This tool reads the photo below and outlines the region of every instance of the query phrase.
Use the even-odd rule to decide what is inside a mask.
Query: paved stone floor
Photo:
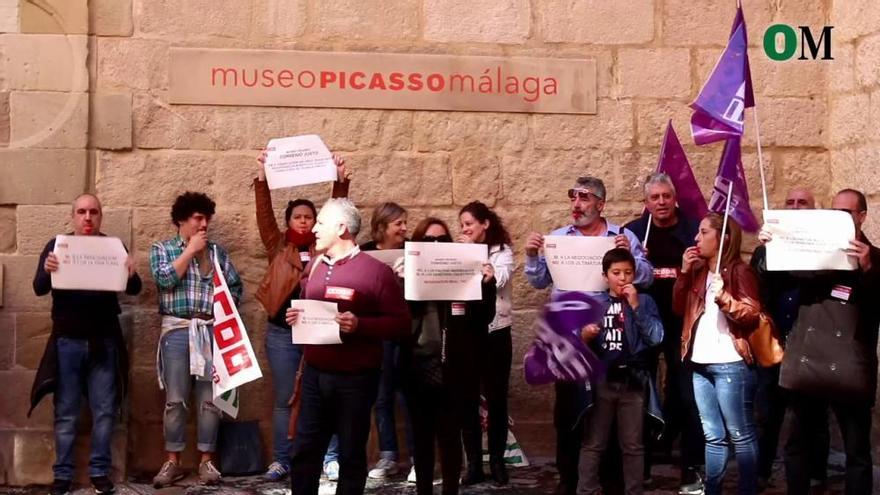
[[[259,477],[226,478],[221,486],[215,487],[197,486],[195,477],[189,477],[177,485],[161,490],[155,490],[148,484],[148,480],[134,480],[118,487],[117,494],[122,495],[143,495],[147,494],[166,495],[290,495],[287,483],[266,483]],[[552,494],[556,484],[555,469],[550,459],[533,459],[530,467],[510,469],[511,483],[505,487],[496,487],[489,483],[463,488],[460,493],[464,495],[488,494],[493,495],[535,495]],[[677,494],[677,470],[668,464],[658,464],[653,467],[653,482],[646,495]],[[405,482],[406,472],[383,484],[372,480],[368,482],[366,493],[378,495],[392,495],[415,494],[414,487]],[[830,459],[829,471],[830,479],[827,488],[812,493],[843,494],[842,456],[836,452]],[[785,492],[784,481],[781,464],[776,464],[774,475],[775,484],[762,493],[766,495],[780,495]],[[47,492],[46,487],[32,487],[17,489],[0,487],[0,492],[12,495],[34,495]],[[724,493],[736,493],[735,465],[732,460]],[[335,483],[322,482],[320,495],[335,494]],[[89,495],[93,493],[90,489],[80,488],[73,495]],[[875,466],[875,486],[880,488],[880,470]],[[439,493],[440,486],[435,486],[435,493]]]

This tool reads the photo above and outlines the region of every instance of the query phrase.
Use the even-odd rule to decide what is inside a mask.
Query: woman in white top
[[[729,452],[728,445],[733,443],[738,469],[738,494],[753,494],[757,492],[757,442],[753,419],[753,401],[756,385],[754,362],[747,338],[758,324],[760,309],[758,281],[750,266],[741,259],[741,229],[733,219],[729,219],[722,249],[721,236],[723,217],[716,213],[710,213],[703,218],[696,236],[696,245],[684,251],[681,273],[673,288],[673,310],[685,318],[682,333],[681,357],[692,366],[694,392],[704,433],[706,469],[705,491],[706,495],[721,494],[724,474]],[[718,256],[722,256],[720,273],[715,273]]]
[[[489,326],[489,335],[483,338],[485,354],[479,377],[487,401],[488,417],[488,448],[490,456],[490,472],[495,482],[500,485],[508,484],[508,476],[504,462],[504,454],[508,433],[508,389],[512,358],[511,315],[512,284],[511,279],[515,267],[510,236],[497,214],[480,201],[474,201],[464,206],[459,213],[461,232],[458,242],[481,243],[488,245],[490,263],[494,266],[497,290],[495,318]],[[466,485],[482,482],[485,477],[482,466],[482,432],[479,411],[479,396],[475,403],[470,405],[463,427],[464,445],[468,463],[467,474],[461,482]]]

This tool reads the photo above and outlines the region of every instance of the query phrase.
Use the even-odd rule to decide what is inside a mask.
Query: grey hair
[[[606,189],[603,181],[597,177],[589,176],[581,176],[576,179],[576,185],[586,189],[599,198],[605,201],[606,195]]]
[[[644,184],[644,193],[647,198],[648,194],[648,190],[650,186],[659,184],[668,185],[672,190],[674,195],[676,195],[676,191],[675,186],[668,174],[661,172],[653,172],[646,177]]]
[[[95,194],[89,193],[82,193],[77,196],[71,203],[71,212],[74,213],[76,212],[76,204],[81,198],[86,197],[91,197],[97,202],[99,211],[102,212],[103,208],[100,200]]]
[[[348,198],[334,198],[326,201],[321,209],[329,207],[336,208],[341,217],[342,223],[347,229],[352,236],[357,236],[360,231],[361,225],[361,216],[357,207]]]

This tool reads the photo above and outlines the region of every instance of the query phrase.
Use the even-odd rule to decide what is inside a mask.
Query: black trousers
[[[704,437],[694,394],[692,375],[692,371],[687,363],[682,363],[679,346],[664,345],[664,357],[667,367],[664,396],[663,413],[665,424],[663,439],[671,444],[677,436],[681,434],[681,466],[682,470],[695,467],[704,464]]]
[[[824,427],[827,432],[826,412],[829,405],[836,416],[843,441],[846,458],[845,491],[847,495],[871,495],[873,479],[872,473],[871,438],[872,404],[868,402],[854,403],[829,402],[799,393],[789,391],[788,398],[792,413],[791,436],[786,446],[785,461],[788,494],[799,495],[809,493],[810,479],[814,468],[812,460],[817,449],[816,442],[822,440],[816,432]]]
[[[509,379],[512,361],[512,343],[511,328],[507,327],[489,333],[485,341],[485,353],[479,365],[480,380],[486,398],[488,413],[488,448],[491,459],[503,460],[508,433],[508,401]],[[471,407],[465,412],[464,437],[469,463],[482,463],[482,434],[479,410]],[[477,457],[472,459],[472,455]]]
[[[433,481],[435,457],[435,441],[439,448],[442,477],[442,493],[452,495],[458,493],[462,463],[462,432],[461,428],[462,406],[459,396],[447,386],[432,385],[419,381],[416,376],[409,380],[404,389],[413,427],[414,441],[414,455],[417,495],[431,495],[433,491]]]
[[[572,495],[576,493],[578,481],[578,467],[583,435],[583,422],[576,423],[578,386],[582,388],[583,384],[566,382],[556,382],[555,387],[554,424],[556,431],[556,462],[560,480],[560,484],[564,486],[564,493]]]
[[[359,495],[364,493],[367,474],[367,463],[366,446],[370,428],[371,410],[376,399],[379,379],[379,370],[356,374],[331,373],[320,371],[306,364],[303,376],[300,411],[296,425],[296,436],[292,445],[291,472],[291,492],[298,495],[317,495],[323,466],[323,459],[331,437],[336,432],[339,440],[339,462],[340,468],[337,495]]]

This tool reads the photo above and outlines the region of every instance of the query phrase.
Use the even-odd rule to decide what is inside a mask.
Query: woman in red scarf
[[[291,409],[289,402],[294,392],[294,385],[302,354],[301,346],[292,342],[292,330],[285,320],[285,312],[290,300],[298,298],[300,287],[299,282],[304,267],[315,254],[315,236],[312,231],[317,214],[315,206],[309,199],[299,199],[289,201],[285,211],[286,230],[282,232],[277,223],[264,170],[265,152],[258,158],[257,178],[253,182],[255,194],[258,229],[270,263],[255,296],[269,315],[265,337],[266,350],[273,382],[274,403],[272,424],[273,438],[273,461],[264,476],[271,481],[279,481],[289,474],[290,468],[291,443],[288,437],[288,428]],[[342,159],[334,155],[339,181],[333,183],[332,197],[347,197],[350,180]],[[336,444],[334,436],[325,459],[325,471],[329,479],[334,480],[338,475],[338,464],[336,460]]]

